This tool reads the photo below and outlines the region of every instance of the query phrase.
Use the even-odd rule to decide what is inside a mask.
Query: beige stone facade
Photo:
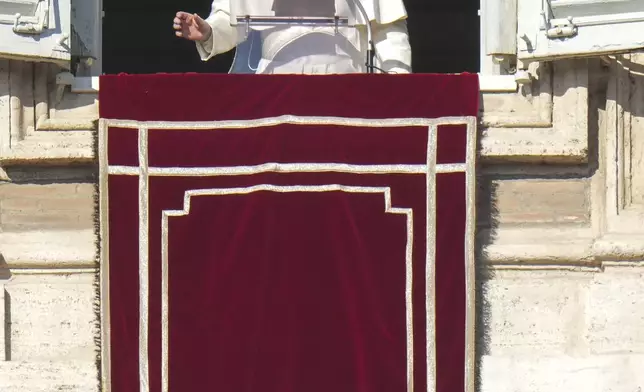
[[[493,392],[608,392],[634,392],[644,390],[644,305],[644,87],[644,55],[627,55],[587,60],[563,60],[531,66],[534,79],[514,93],[483,93],[481,107],[478,213],[479,244],[478,327],[478,376],[480,391]],[[64,391],[83,392],[98,391],[96,300],[96,247],[94,211],[96,172],[93,149],[97,105],[95,92],[73,92],[66,74],[60,74],[55,66],[0,59],[0,392]]]

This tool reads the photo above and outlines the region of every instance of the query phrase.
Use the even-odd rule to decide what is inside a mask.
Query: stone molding
[[[532,64],[530,72],[536,77],[531,85],[523,85],[518,93],[510,94],[482,94],[480,128],[480,155],[484,161],[578,163],[587,162],[588,153],[588,65],[586,60],[565,60],[551,63]]]
[[[98,114],[95,96],[71,94],[70,87],[64,84],[59,84],[55,74],[57,68],[53,65],[44,63],[35,63],[4,59],[0,61],[0,165],[33,164],[62,164],[78,162],[89,162],[94,159],[93,144],[93,135]]]
[[[587,267],[595,269],[614,264],[626,266],[644,265],[644,242],[641,235],[635,233],[630,235],[606,235],[596,238],[591,228],[583,227],[553,227],[527,228],[523,227],[503,228],[494,233],[492,242],[486,245],[481,244],[490,234],[490,230],[480,230],[479,236],[482,252],[477,260],[493,268],[526,269],[575,269]],[[52,231],[9,233],[0,233],[0,253],[4,260],[0,265],[0,269],[9,269],[12,275],[19,274],[59,274],[88,273],[96,271],[96,238],[93,230],[78,230],[74,231]]]
[[[530,228],[520,227],[500,229],[493,235],[494,239],[490,244],[481,246],[482,252],[479,260],[494,268],[513,269],[581,269],[585,268],[602,269],[606,266],[644,266],[644,242],[641,235],[636,234],[604,235],[596,238],[591,227],[562,227],[552,226],[543,228]],[[485,238],[491,235],[490,230],[484,230],[479,233],[479,238]]]
[[[96,268],[97,252],[96,246],[97,238],[93,229],[79,230],[5,232],[0,234],[0,254],[3,258],[0,268],[9,268],[13,274],[16,269],[54,269],[61,268],[68,269],[72,268],[79,269]]]
[[[536,76],[531,84],[522,85],[519,92],[483,92],[481,99],[481,155],[483,159],[491,161],[536,162],[544,161],[560,163],[585,162],[587,158],[587,92],[588,79],[587,62],[583,60],[565,60],[552,63],[534,64],[530,73]],[[46,64],[34,64],[12,60],[0,60],[0,97],[8,101],[10,123],[9,130],[0,129],[0,162],[7,164],[90,161],[95,158],[92,149],[94,123],[97,118],[96,89],[80,88],[62,74],[55,74],[54,66]],[[4,114],[0,101],[0,120]]]

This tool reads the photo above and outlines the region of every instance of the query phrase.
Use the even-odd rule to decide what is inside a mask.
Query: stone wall
[[[635,392],[644,389],[644,373],[640,371],[644,355],[644,231],[644,85],[644,58],[635,55],[599,60],[570,60],[530,67],[536,79],[513,94],[484,94],[482,100],[478,212],[479,243],[478,316],[479,389],[486,392],[560,391]],[[0,61],[0,215],[0,391],[97,391],[96,349],[94,204],[96,172],[91,149],[96,107],[94,94],[72,94],[64,84],[56,84],[57,71],[50,66]]]
[[[566,158],[571,149],[547,165],[524,158],[513,164],[486,165],[482,170],[479,221],[482,246],[479,318],[480,387],[482,391],[508,392],[537,391],[641,391],[644,387],[641,364],[644,359],[644,312],[641,306],[644,293],[644,221],[642,197],[644,130],[641,125],[644,79],[639,70],[644,58],[638,55],[587,61],[588,83],[579,86],[587,90],[586,145],[582,160]],[[559,94],[565,94],[576,86],[562,83]],[[571,116],[571,108],[558,114],[556,105],[552,116]],[[555,133],[566,133],[568,128],[559,128]]]
[[[92,121],[96,119],[96,96],[69,94],[69,87],[64,84],[55,66],[0,59],[0,390],[4,392],[60,391],[83,392],[98,390],[97,350],[98,322],[96,315],[96,267],[94,209],[96,170],[92,154]]]
[[[644,335],[642,331],[644,315],[640,300],[644,294],[644,268],[632,266],[612,266],[601,269],[572,269],[566,272],[559,269],[495,271],[494,276],[484,283],[485,295],[483,301],[485,324],[478,333],[482,335],[480,368],[482,391],[496,392],[561,391],[606,391],[635,392],[644,389],[644,376],[641,371],[644,355]]]
[[[59,168],[27,167],[6,169],[8,181],[0,184],[0,244],[1,248],[0,313],[0,391],[97,391],[96,343],[97,331],[94,253],[94,177],[92,168]]]

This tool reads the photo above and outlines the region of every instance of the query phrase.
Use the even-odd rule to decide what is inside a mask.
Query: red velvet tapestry
[[[477,75],[337,75],[333,76],[156,74],[102,76],[100,82],[101,251],[103,340],[102,348],[104,392],[473,392],[474,359],[474,201],[475,129],[479,93]]]

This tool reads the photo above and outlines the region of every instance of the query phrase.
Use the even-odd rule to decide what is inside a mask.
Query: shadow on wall
[[[494,243],[499,233],[499,228],[503,221],[503,213],[507,214],[499,204],[499,184],[505,181],[519,181],[523,182],[557,180],[590,180],[601,168],[599,134],[602,114],[606,109],[608,85],[610,68],[598,60],[589,61],[588,94],[588,157],[586,163],[565,165],[548,165],[536,163],[517,163],[479,162],[477,169],[477,243],[476,264],[477,268],[476,295],[476,349],[477,371],[476,376],[477,390],[481,390],[482,378],[480,365],[483,357],[490,354],[491,318],[491,306],[486,291],[487,282],[496,277],[485,247]],[[519,92],[526,96],[538,97],[539,92],[528,87]],[[560,86],[553,89],[553,96],[560,96],[567,86]],[[637,107],[638,115],[644,117],[644,107]],[[640,70],[644,76],[644,66],[639,66]],[[480,138],[479,134],[479,151],[481,151]],[[590,211],[587,222],[590,225]],[[529,205],[521,208],[530,209]],[[589,203],[588,209],[592,209]]]
[[[482,357],[488,354],[490,340],[488,330],[490,315],[490,307],[486,300],[486,288],[485,283],[494,277],[493,272],[486,264],[487,257],[484,246],[492,242],[498,222],[497,223],[498,212],[496,198],[496,185],[480,171],[482,166],[479,162],[477,166],[477,174],[476,199],[477,203],[475,220],[476,224],[476,241],[475,264],[476,269],[475,292],[476,303],[475,340],[476,365],[475,370],[475,390],[481,390],[482,380],[480,365],[482,361]],[[481,150],[479,137],[477,151]]]
[[[8,265],[5,260],[4,256],[0,253],[0,281],[4,280],[8,280],[11,276],[11,273]]]
[[[10,270],[3,256],[0,253],[0,311],[2,313],[0,317],[4,325],[0,325],[0,330],[3,334],[4,346],[0,348],[0,349],[4,351],[4,361],[11,361],[11,298],[9,293],[4,288],[3,283],[8,280],[11,276]]]

